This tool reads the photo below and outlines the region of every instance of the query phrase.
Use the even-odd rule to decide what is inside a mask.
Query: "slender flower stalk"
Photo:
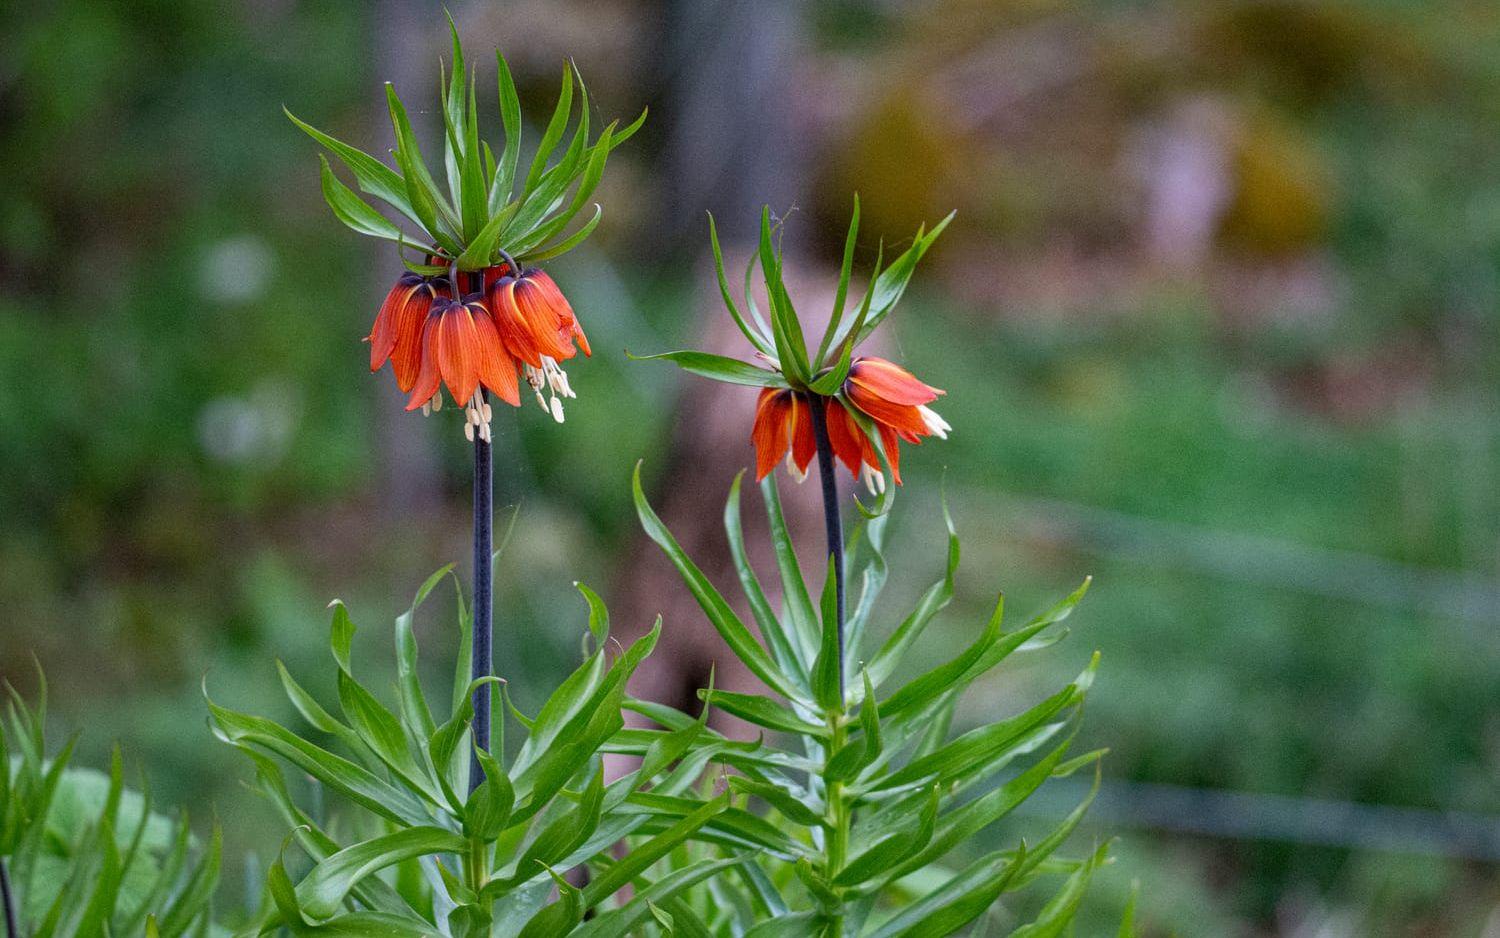
[[[842,711],[846,697],[845,652],[845,571],[843,534],[835,471],[834,453],[829,434],[825,400],[820,396],[812,396],[809,409],[819,468],[824,512],[826,539],[825,553],[829,558],[835,585],[840,710]]]
[[[0,858],[0,903],[3,903],[7,938],[20,938],[17,912],[6,866],[3,858]]]
[[[493,675],[493,606],[492,563],[493,471],[492,446],[488,433],[474,437],[473,535],[474,543],[472,657],[472,680]],[[474,746],[489,751],[491,716],[491,688],[485,684],[474,691],[472,733]],[[478,758],[471,754],[469,788],[471,793],[486,779]],[[486,395],[481,390],[477,398],[487,409]]]

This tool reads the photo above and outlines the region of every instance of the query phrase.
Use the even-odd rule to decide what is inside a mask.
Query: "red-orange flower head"
[[[391,289],[381,306],[367,340],[370,344],[370,369],[377,372],[389,359],[400,391],[410,392],[420,371],[422,330],[429,311],[435,300],[452,296],[447,280],[425,277],[412,272],[402,276]]]
[[[945,392],[923,383],[906,370],[886,360],[870,356],[854,359],[838,396],[825,398],[829,442],[836,457],[874,492],[880,491],[885,483],[875,446],[846,407],[846,403],[870,420],[878,433],[895,482],[900,485],[899,442],[917,445],[927,436],[946,438],[950,425],[928,406]],[[809,399],[805,393],[783,388],[764,388],[760,394],[751,436],[757,455],[757,479],[765,478],[784,455],[798,481],[804,478],[816,450]]]
[[[455,300],[450,278],[403,274],[384,300],[370,335],[372,372],[390,361],[400,389],[409,395],[407,410],[439,411],[442,405],[441,389],[446,386],[454,402],[466,408],[466,435],[489,439],[490,409],[478,392],[482,387],[515,407],[520,404],[518,371],[524,374],[542,407],[561,423],[564,418],[561,398],[576,397],[559,362],[574,356],[580,347],[587,356],[592,351],[569,303],[551,277],[537,269],[524,269],[515,277],[509,264],[499,264],[480,271],[459,274],[460,282],[477,290]],[[434,267],[441,257],[429,259]]]
[[[569,303],[550,276],[537,268],[525,268],[516,276],[502,275],[488,282],[484,300],[492,314],[499,336],[511,355],[519,362],[540,406],[560,422],[564,420],[561,399],[576,397],[559,362],[573,357],[580,350],[591,357],[591,348]],[[550,393],[550,399],[542,394],[545,387]]]

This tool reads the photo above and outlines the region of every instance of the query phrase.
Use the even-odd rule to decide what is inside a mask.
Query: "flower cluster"
[[[898,365],[877,357],[854,358],[838,395],[825,402],[827,425],[833,455],[877,494],[885,486],[881,464],[873,443],[841,400],[845,400],[875,424],[894,482],[900,484],[898,439],[917,446],[926,435],[945,439],[951,426],[928,405],[945,392],[923,383]],[[771,472],[784,455],[791,474],[799,482],[805,479],[816,448],[809,396],[803,392],[766,387],[760,393],[751,437],[756,453],[756,477],[758,482]]]
[[[863,300],[848,317],[845,312],[859,222],[859,204],[856,198],[832,314],[817,351],[810,356],[798,316],[783,282],[781,257],[774,245],[769,210],[762,213],[760,245],[746,272],[745,314],[730,293],[716,231],[710,218],[710,231],[721,295],[734,321],[769,368],[699,351],[678,351],[643,357],[672,361],[688,371],[728,383],[761,387],[751,434],[758,480],[764,478],[784,456],[793,477],[802,482],[815,453],[817,413],[823,413],[831,454],[874,494],[886,498],[888,480],[901,485],[899,443],[918,445],[928,436],[946,437],[951,426],[929,406],[944,392],[924,383],[902,367],[880,357],[854,356],[853,351],[888,315],[904,291],[916,265],[951,219],[951,214],[930,231],[919,229],[911,245],[886,267],[878,260]],[[762,269],[770,315],[763,317],[747,287],[757,261]]]
[[[580,351],[591,353],[586,337],[568,301],[549,275],[537,268],[525,268],[508,261],[468,275],[432,276],[408,272],[397,281],[382,304],[369,337],[371,371],[377,371],[389,361],[399,389],[409,395],[407,409],[429,413],[442,407],[441,387],[445,384],[454,402],[466,409],[465,433],[490,441],[491,410],[480,389],[486,390],[515,407],[521,404],[518,375],[523,375],[541,407],[561,423],[564,418],[562,399],[575,396],[560,364]],[[473,288],[461,293],[455,286]]]
[[[565,67],[558,101],[528,168],[521,166],[522,121],[516,89],[505,58],[497,53],[499,102],[505,136],[498,155],[479,135],[475,81],[454,30],[452,73],[441,98],[448,191],[443,193],[424,160],[402,102],[388,84],[387,97],[396,138],[395,168],[287,114],[353,174],[360,190],[385,202],[403,220],[398,225],[337,178],[325,157],[322,162],[322,193],[338,219],[359,233],[395,242],[401,249],[430,245],[421,264],[401,258],[408,270],[388,292],[368,336],[372,372],[390,362],[399,389],[409,395],[407,409],[440,410],[444,385],[454,403],[466,410],[465,432],[469,439],[489,442],[491,413],[486,392],[519,407],[522,377],[541,406],[561,423],[564,399],[575,396],[560,363],[591,349],[571,305],[551,277],[535,265],[577,247],[594,229],[602,214],[597,204],[591,218],[569,234],[565,231],[598,185],[609,153],[639,129],[646,114],[622,129],[612,122],[590,143],[589,98],[580,78],[577,82],[579,104],[572,137],[555,163],[552,158],[574,118],[575,70]]]

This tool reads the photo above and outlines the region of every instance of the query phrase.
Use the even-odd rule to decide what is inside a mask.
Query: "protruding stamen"
[[[798,484],[805,482],[808,477],[808,473],[797,466],[793,452],[788,452],[786,462],[788,472]]]
[[[877,496],[884,493],[886,486],[884,474],[871,468],[868,464],[861,465],[860,479],[872,495]]]
[[[929,432],[941,439],[947,439],[948,432],[952,429],[951,425],[936,412],[926,405],[919,405],[918,410]]]
[[[557,397],[553,397],[550,401],[550,412],[557,423],[564,423],[564,413],[561,399]]]
[[[489,429],[491,414],[489,405],[483,398],[481,391],[477,391],[466,406],[465,411],[466,420],[465,425],[465,435],[472,442],[477,434],[480,439],[486,441],[490,440]]]

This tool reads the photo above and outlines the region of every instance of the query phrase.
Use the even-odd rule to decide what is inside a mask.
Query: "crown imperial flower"
[[[544,410],[562,422],[562,399],[575,396],[559,363],[591,348],[570,303],[550,276],[535,265],[575,248],[594,231],[602,213],[597,204],[591,217],[569,234],[566,230],[598,186],[608,155],[641,127],[646,113],[624,128],[610,122],[591,142],[589,96],[571,63],[564,68],[560,94],[529,167],[520,165],[521,113],[515,85],[504,57],[497,52],[499,100],[505,138],[498,157],[479,136],[475,75],[467,68],[455,29],[451,75],[441,96],[448,192],[442,191],[425,161],[400,98],[388,84],[387,97],[396,137],[395,168],[287,114],[289,118],[337,159],[355,178],[359,191],[385,202],[401,219],[399,224],[383,215],[335,175],[326,157],[321,157],[323,195],[337,218],[358,233],[393,241],[403,249],[425,244],[421,264],[402,258],[408,269],[388,292],[368,336],[372,372],[390,362],[398,388],[409,395],[407,409],[439,410],[443,386],[466,413],[465,435],[488,440],[490,412],[485,391],[519,407],[519,374],[524,376]],[[572,123],[572,138],[553,160]],[[575,121],[574,86],[579,100]]]
[[[839,397],[826,401],[826,415],[831,447],[839,461],[874,492],[882,491],[884,480],[880,459],[870,438],[846,407],[845,401],[874,424],[890,467],[892,480],[901,485],[898,442],[918,445],[925,436],[945,438],[951,427],[928,405],[944,392],[923,383],[901,367],[882,358],[862,357],[853,360]],[[804,480],[816,449],[810,404],[806,394],[788,389],[765,388],[760,393],[751,437],[757,456],[756,471],[757,482],[767,476],[785,455],[789,469],[798,481]]]
[[[758,480],[766,477],[784,457],[795,478],[802,481],[816,452],[816,409],[821,406],[832,454],[875,494],[886,495],[886,479],[900,485],[899,443],[917,445],[928,436],[944,438],[952,427],[929,406],[944,392],[922,382],[902,367],[883,358],[853,355],[853,350],[885,320],[905,290],[916,265],[952,218],[951,214],[931,230],[919,229],[911,245],[884,268],[879,257],[866,294],[851,314],[845,313],[859,220],[859,204],[856,198],[832,314],[816,352],[810,356],[799,319],[783,282],[781,256],[775,247],[769,211],[763,211],[759,249],[746,272],[747,287],[756,263],[760,263],[770,309],[764,317],[747,289],[745,299],[748,316],[739,309],[729,288],[715,226],[710,216],[710,233],[721,294],[731,317],[767,367],[699,351],[677,351],[642,357],[671,361],[688,371],[728,383],[761,388],[751,432]]]

